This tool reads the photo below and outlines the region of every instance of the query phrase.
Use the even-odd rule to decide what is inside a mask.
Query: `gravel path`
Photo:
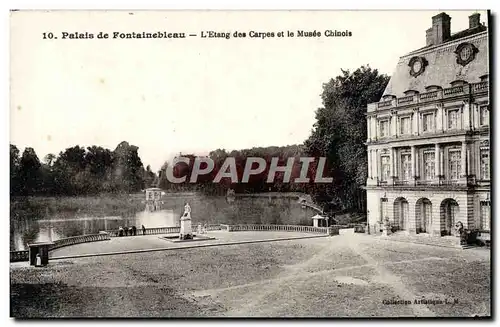
[[[11,315],[18,317],[223,317],[229,316],[250,317],[405,317],[490,316],[490,252],[483,249],[462,250],[388,241],[365,235],[344,235],[333,237],[189,249],[53,261],[48,267],[40,269],[11,265]],[[449,301],[449,303],[415,304],[414,300],[422,300]],[[392,301],[410,301],[405,305],[392,304]]]

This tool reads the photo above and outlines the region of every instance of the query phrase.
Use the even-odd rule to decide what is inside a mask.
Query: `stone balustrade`
[[[239,231],[283,231],[298,232],[309,233],[324,234],[328,234],[330,228],[324,227],[305,226],[295,225],[270,225],[248,224],[243,224],[239,225],[224,225],[226,230],[230,232]]]
[[[29,261],[29,251],[27,250],[22,250],[20,251],[10,251],[10,262],[14,262]]]
[[[101,241],[110,240],[110,235],[107,233],[101,233],[97,234],[92,234],[70,237],[61,239],[54,241],[54,244],[48,250],[52,250],[66,246],[68,246],[83,243]]]
[[[283,231],[330,235],[338,235],[340,229],[347,228],[355,228],[357,233],[365,230],[363,224],[334,225],[327,227],[321,227],[294,225],[273,225],[251,224],[230,225],[224,224],[212,224],[206,226],[206,231],[225,231],[229,232],[244,231]],[[93,234],[70,237],[56,240],[49,250],[52,250],[66,246],[74,245],[82,243],[110,240],[110,237],[118,237],[118,230],[112,230],[110,231],[102,231],[97,234]],[[165,234],[180,233],[180,227],[161,227],[157,228],[146,228],[146,235]],[[22,250],[20,251],[10,251],[10,262],[29,261],[29,250]],[[143,235],[143,230],[137,230],[137,235]]]
[[[144,234],[142,229],[138,228],[136,236],[145,235],[169,234],[180,233],[180,226],[174,226],[170,227],[146,228]],[[211,224],[205,226],[207,231],[223,230],[223,225],[217,224]],[[119,230],[108,230],[107,233],[112,237],[119,237]],[[198,224],[194,223],[193,227],[196,231]],[[122,237],[128,237],[132,236],[129,229],[129,234]]]
[[[417,103],[420,103],[437,100],[469,94],[488,92],[489,86],[489,82],[483,82],[461,85],[443,89],[397,98],[395,97],[391,100],[385,100],[368,105],[368,112],[401,106],[405,106]]]
[[[143,230],[139,228],[136,230],[137,234],[137,236],[141,235],[151,235],[164,234],[179,233],[180,231],[180,227],[178,226],[174,226],[172,227],[168,227],[146,228],[145,230],[145,234],[144,234]],[[108,230],[106,231],[110,236],[111,237],[119,237],[119,230]],[[124,235],[123,237],[132,236],[130,233],[131,230],[129,228],[129,233],[128,235]]]
[[[64,238],[54,241],[53,244],[49,247],[49,251],[63,247],[73,245],[84,243],[100,241],[110,240],[110,235],[105,232],[101,232],[98,234],[91,234]],[[10,251],[10,262],[29,261],[29,250],[23,250],[21,251]]]
[[[403,104],[412,103],[414,100],[414,96],[412,95],[404,97],[401,98],[398,98],[397,100],[398,106],[399,104]]]
[[[421,94],[420,95],[419,99],[421,100],[419,101],[429,101],[438,98],[439,94],[439,92],[437,91],[432,91],[434,92],[429,92]]]
[[[219,224],[212,224],[205,226],[206,227],[206,231],[212,231],[223,230],[223,225]]]

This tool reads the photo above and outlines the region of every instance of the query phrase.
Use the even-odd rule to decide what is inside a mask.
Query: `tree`
[[[328,175],[334,178],[332,185],[314,185],[311,190],[315,198],[322,202],[329,202],[333,200],[342,203],[345,208],[352,209],[362,209],[364,196],[361,186],[365,183],[367,175],[367,160],[365,143],[367,136],[366,118],[365,116],[367,104],[379,100],[389,80],[388,76],[379,74],[377,70],[363,66],[352,73],[342,70],[342,74],[324,84],[322,93],[323,107],[316,110],[316,119],[311,136],[305,143],[306,150],[309,155],[316,157],[326,156],[328,164]]]
[[[55,191],[60,194],[71,195],[81,194],[88,186],[80,185],[84,179],[82,176],[76,176],[80,173],[85,170],[86,165],[85,154],[85,148],[78,146],[67,148],[64,152],[60,152],[59,156],[55,161],[53,166]]]
[[[118,191],[129,192],[138,191],[143,188],[143,165],[141,160],[138,155],[138,147],[131,145],[128,142],[122,141],[113,152],[113,179]]]
[[[19,154],[20,152],[18,148],[14,145],[10,144],[10,191],[11,195],[16,195],[19,191],[19,175],[18,177],[20,166],[20,159]]]
[[[146,169],[144,172],[144,178],[143,176],[144,182],[144,187],[146,188],[153,187],[154,183],[156,179],[156,176],[154,172],[152,172],[150,165],[147,165]]]
[[[44,157],[44,161],[48,166],[52,166],[52,163],[53,165],[55,158],[56,160],[56,156],[54,154],[50,153],[48,154]]]
[[[19,171],[19,175],[20,190],[21,194],[28,195],[32,195],[37,193],[41,188],[41,165],[40,161],[33,148],[27,147],[24,151],[22,155],[20,160]]]

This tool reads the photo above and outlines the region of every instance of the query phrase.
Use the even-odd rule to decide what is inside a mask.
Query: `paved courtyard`
[[[481,248],[465,250],[389,241],[366,235],[340,235],[342,236],[303,239],[225,246],[207,247],[118,255],[56,260],[45,268],[30,268],[11,265],[11,314],[17,317],[181,317],[228,317],[383,317],[490,316],[490,251]],[[230,233],[238,238],[251,237],[248,232]],[[152,244],[144,237],[147,247]]]

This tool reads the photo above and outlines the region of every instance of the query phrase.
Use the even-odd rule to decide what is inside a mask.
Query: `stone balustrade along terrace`
[[[282,231],[299,232],[328,235],[339,235],[339,229],[346,228],[355,228],[357,232],[364,232],[364,225],[357,224],[341,225],[333,225],[329,227],[321,227],[294,225],[268,225],[250,224],[246,225],[242,224],[238,225],[212,224],[206,226],[206,231],[214,231],[218,230],[231,232],[244,231]],[[54,244],[49,248],[52,250],[63,247],[83,243],[109,240],[113,237],[119,237],[119,230],[111,230],[109,231],[103,231],[98,234],[91,234],[65,238],[54,241]],[[137,235],[127,237],[136,237],[144,235],[169,234],[179,233],[181,227],[161,227],[157,228],[145,228],[146,234],[141,230],[137,230]],[[24,250],[20,251],[10,251],[10,262],[28,261],[29,257],[29,250]]]

